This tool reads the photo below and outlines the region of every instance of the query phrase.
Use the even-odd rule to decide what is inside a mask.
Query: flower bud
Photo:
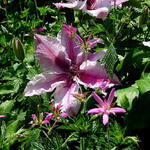
[[[140,27],[147,22],[148,15],[149,11],[148,7],[144,7],[142,11],[142,13],[139,19],[139,27]]]
[[[24,50],[22,42],[19,40],[13,39],[12,42],[12,46],[15,54],[17,58],[21,61],[23,61],[25,57],[24,52]]]

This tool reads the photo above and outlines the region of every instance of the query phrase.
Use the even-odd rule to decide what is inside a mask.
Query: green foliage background
[[[105,21],[94,18],[80,11],[68,9],[57,9],[52,3],[52,1],[42,0],[4,0],[0,2],[0,78],[0,113],[8,116],[5,118],[0,118],[0,149],[5,150],[14,149],[27,150],[47,150],[60,149],[67,150],[71,149],[90,150],[96,149],[97,150],[133,150],[141,149],[138,144],[138,139],[136,136],[139,132],[150,127],[150,111],[149,107],[150,101],[150,47],[144,46],[142,41],[150,41],[150,16],[148,11],[147,15],[142,9],[150,9],[150,4],[149,0],[130,0],[121,7],[117,7],[111,10],[110,14]],[[110,76],[115,72],[121,81],[121,86],[116,87],[116,104],[125,108],[129,112],[124,116],[112,116],[108,127],[102,126],[101,116],[88,116],[86,111],[95,106],[95,102],[92,97],[85,102],[79,113],[76,117],[71,117],[67,119],[62,119],[55,128],[49,135],[47,130],[40,127],[32,128],[29,123],[31,120],[31,114],[49,111],[49,102],[53,97],[52,93],[48,93],[40,96],[25,97],[23,93],[27,83],[35,75],[42,71],[37,60],[34,55],[34,41],[31,32],[33,28],[46,27],[46,31],[39,33],[45,35],[56,36],[62,27],[62,24],[71,24],[78,28],[78,33],[86,39],[92,33],[93,37],[103,39],[105,45],[99,44],[92,52],[98,51],[107,48],[108,50],[101,62],[106,68]],[[22,52],[24,52],[25,57],[18,59],[13,51],[13,39],[18,39],[23,43]],[[87,89],[89,93],[90,96],[91,89]]]

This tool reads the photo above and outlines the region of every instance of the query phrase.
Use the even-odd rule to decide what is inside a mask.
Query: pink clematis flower
[[[56,89],[54,94],[55,104],[57,105],[61,102],[62,107],[61,108],[62,112],[66,112],[70,115],[76,115],[80,107],[80,102],[72,95],[78,93],[79,85],[80,84],[93,88],[106,88],[114,86],[115,84],[119,84],[118,78],[114,75],[113,79],[109,79],[108,75],[106,70],[96,61],[104,55],[104,52],[91,53],[87,53],[87,58],[85,62],[84,53],[81,46],[76,45],[79,43],[77,34],[76,33],[77,29],[71,26],[63,25],[63,30],[59,33],[57,38],[35,34],[36,44],[36,49],[35,53],[39,60],[41,66],[45,72],[35,76],[27,85],[25,89],[25,96],[39,95],[47,92],[51,92]]]
[[[109,12],[111,7],[114,5],[119,5],[129,0],[68,0],[68,2],[67,3],[63,3],[61,0],[61,3],[52,3],[57,7],[64,7],[77,9],[82,10],[92,16],[103,19],[103,20],[106,19],[107,16]]]
[[[88,113],[93,114],[103,114],[103,123],[104,125],[108,124],[109,120],[109,114],[122,113],[126,113],[126,110],[122,108],[118,107],[113,107],[112,100],[113,102],[115,89],[113,88],[110,93],[108,99],[109,100],[104,100],[104,101],[94,92],[93,91],[93,95],[95,99],[99,104],[99,107],[98,108],[94,108],[88,111]]]

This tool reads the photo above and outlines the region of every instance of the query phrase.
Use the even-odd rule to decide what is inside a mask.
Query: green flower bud
[[[19,40],[13,39],[12,42],[12,46],[15,54],[17,58],[21,61],[23,61],[25,57],[23,45],[21,41]]]
[[[143,24],[147,23],[147,20],[149,11],[148,7],[144,7],[142,11],[142,13],[139,19],[139,26],[140,28]]]

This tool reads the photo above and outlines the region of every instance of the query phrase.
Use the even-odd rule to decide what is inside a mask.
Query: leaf
[[[17,120],[23,121],[24,119],[25,121],[26,113],[27,112],[22,112],[17,116]]]
[[[143,94],[148,91],[150,91],[150,78],[146,78],[146,79],[137,80],[136,83],[141,93]]]
[[[108,49],[106,53],[102,59],[101,62],[104,66],[106,69],[106,70],[111,78],[113,77],[114,66],[117,60],[117,54],[115,49],[113,45],[111,44]]]
[[[9,136],[7,137],[12,136],[13,136],[13,135],[17,130],[19,123],[18,125],[19,121],[20,120],[15,120],[15,121],[8,125],[6,131],[6,136]]]
[[[117,90],[115,94],[117,98],[116,103],[117,101],[117,105],[121,106],[127,109],[128,110],[130,110],[132,107],[133,100],[139,96],[139,92],[137,88],[133,86],[126,88]]]
[[[126,2],[126,5],[135,7],[139,8],[141,5],[141,0],[128,0],[130,1]]]
[[[0,109],[0,114],[6,113],[10,113],[10,112],[14,105],[15,101],[16,100],[8,100],[6,101],[2,103],[1,102]]]

